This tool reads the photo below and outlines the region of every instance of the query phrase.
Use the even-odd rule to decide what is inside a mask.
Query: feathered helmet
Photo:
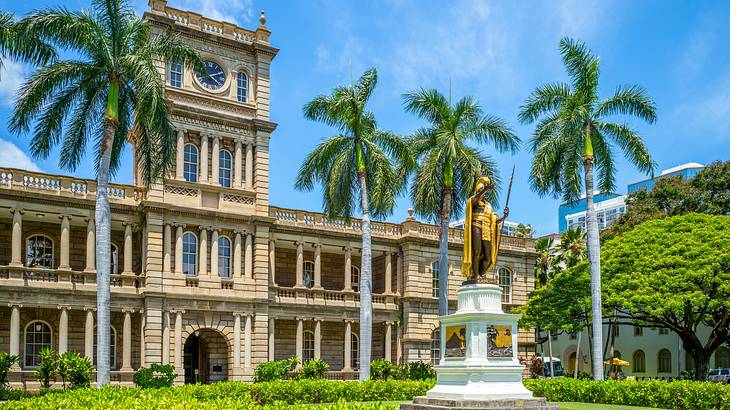
[[[485,187],[488,187],[493,185],[492,181],[489,177],[483,176],[477,180],[475,189],[475,193],[478,192]]]

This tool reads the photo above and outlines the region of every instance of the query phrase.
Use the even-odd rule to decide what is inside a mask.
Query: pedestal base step
[[[475,410],[479,409],[488,410],[512,410],[516,409],[525,410],[559,410],[559,405],[552,403],[548,403],[545,398],[515,399],[473,400],[460,400],[438,399],[423,397],[415,397],[413,403],[405,404],[401,404],[400,410]]]

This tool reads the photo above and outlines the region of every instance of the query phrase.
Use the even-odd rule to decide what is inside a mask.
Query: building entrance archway
[[[183,351],[185,383],[190,384],[198,383],[207,384],[219,381],[224,381],[228,379],[228,345],[223,335],[216,331],[211,329],[200,329],[187,337]]]

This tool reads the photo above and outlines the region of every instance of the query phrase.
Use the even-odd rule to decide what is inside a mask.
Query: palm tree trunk
[[[548,330],[548,337],[549,355],[550,355],[549,359],[550,379],[554,378],[554,367],[553,360],[552,339],[552,332]]]
[[[582,330],[578,333],[577,342],[576,353],[576,357],[574,365],[575,366],[574,371],[574,378],[577,379],[579,371],[578,366],[579,368],[580,353]]]
[[[593,172],[593,151],[590,136],[591,124],[587,123],[584,130],[586,147],[584,157],[585,183],[587,209],[586,213],[588,252],[590,270],[592,302],[593,344],[592,360],[593,364],[593,375],[595,380],[603,380],[604,370],[603,366],[602,337],[602,312],[601,289],[600,260],[600,241],[596,215],[593,198],[593,187],[594,183]]]
[[[449,314],[448,299],[448,275],[449,271],[448,250],[449,226],[451,207],[451,188],[444,188],[442,192],[442,203],[440,219],[440,223],[439,264],[439,316],[445,316]]]
[[[358,172],[358,176],[361,193],[362,223],[362,239],[363,243],[362,248],[360,286],[360,355],[359,378],[362,381],[370,379],[370,366],[372,331],[372,304],[371,300],[372,282],[372,278],[371,261],[372,257],[371,240],[371,229],[369,217],[369,210],[368,191],[366,177],[364,172]]]

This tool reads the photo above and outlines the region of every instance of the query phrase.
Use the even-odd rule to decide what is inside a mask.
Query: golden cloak
[[[464,239],[461,273],[469,279],[478,279],[473,277],[472,268],[472,249],[471,245],[472,237],[472,210],[474,197],[470,197],[467,201],[464,229]],[[489,211],[489,215],[482,216],[490,221],[489,229],[482,228],[482,238],[477,238],[477,240],[490,240],[492,244],[491,253],[491,263],[484,272],[480,272],[480,275],[486,274],[493,268],[496,262],[500,243],[500,230],[497,223],[498,218],[496,213],[492,212],[491,205],[487,203],[485,208],[485,214]],[[479,191],[481,185],[485,184],[489,180],[482,176],[477,183],[475,193]]]

